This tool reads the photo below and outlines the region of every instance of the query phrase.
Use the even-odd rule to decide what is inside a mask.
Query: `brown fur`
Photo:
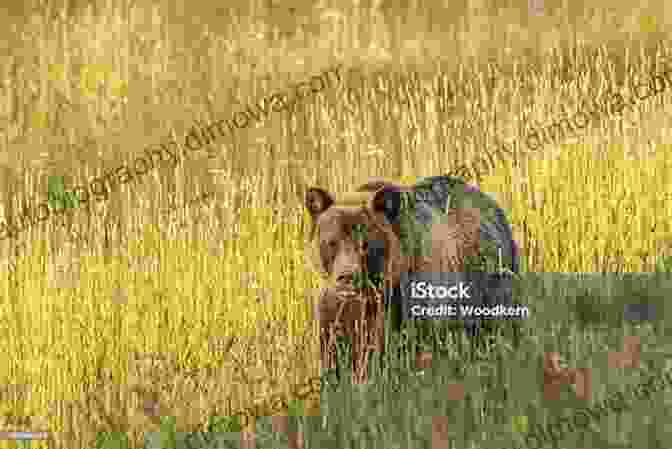
[[[337,292],[333,290],[326,290],[320,300],[318,307],[320,326],[321,363],[323,367],[331,367],[335,365],[335,356],[334,345],[336,336],[345,335],[352,337],[352,347],[353,371],[356,379],[362,380],[368,377],[366,370],[367,360],[372,351],[378,351],[382,349],[383,339],[383,323],[382,300],[376,297],[372,291],[364,293],[351,291]]]
[[[366,268],[366,243],[354,241],[351,231],[355,224],[367,225],[369,240],[383,240],[388,253],[385,262],[385,287],[392,287],[398,285],[403,272],[431,271],[458,272],[463,269],[464,256],[478,252],[480,212],[476,209],[451,210],[444,221],[433,226],[430,233],[431,251],[427,257],[409,257],[402,254],[399,229],[389,223],[383,212],[385,189],[408,190],[403,187],[376,179],[359,187],[358,192],[374,192],[368,204],[357,207],[342,207],[326,190],[314,188],[309,190],[306,196],[306,206],[312,218],[311,238],[317,238],[322,269],[327,273],[332,284],[321,295],[317,309],[320,325],[323,367],[333,366],[333,333],[353,336],[353,360],[355,371],[363,374],[363,365],[370,350],[382,350],[383,332],[382,296],[372,291],[358,292],[353,290],[351,275]]]

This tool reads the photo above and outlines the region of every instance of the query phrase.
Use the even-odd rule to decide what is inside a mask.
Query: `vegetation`
[[[655,322],[629,322],[618,319],[619,301],[599,295],[585,282],[579,290],[538,273],[652,273],[668,256],[672,153],[668,141],[669,91],[637,104],[633,110],[598,121],[568,141],[555,141],[534,152],[524,147],[526,126],[543,127],[588,104],[600,104],[616,90],[629,94],[632,80],[647,83],[664,68],[672,50],[667,29],[672,21],[662,0],[639,7],[600,0],[589,3],[545,0],[543,15],[532,15],[524,0],[407,2],[253,1],[109,0],[92,4],[33,1],[6,7],[0,62],[0,204],[4,218],[48,199],[49,180],[62,176],[66,191],[129,161],[170,135],[181,142],[195,121],[206,123],[231,116],[265,96],[342,62],[341,83],[211,145],[207,152],[189,153],[177,168],[162,168],[136,184],[115,187],[108,201],[80,205],[63,219],[37,225],[12,240],[0,240],[0,338],[4,362],[0,368],[0,429],[53,430],[57,448],[143,447],[145,435],[161,430],[175,441],[216,421],[234,432],[233,411],[255,406],[260,417],[270,395],[291,393],[319,373],[318,330],[311,311],[322,279],[305,260],[309,223],[301,199],[308,185],[344,192],[374,176],[409,183],[423,177],[442,174],[496,152],[491,142],[516,140],[515,157],[495,158],[491,169],[481,168],[480,190],[494,194],[509,216],[537,293],[526,293],[532,312],[519,348],[498,337],[486,353],[475,353],[463,339],[448,341],[436,372],[413,378],[392,370],[369,388],[371,401],[343,393],[341,407],[326,392],[321,404],[334,447],[423,448],[432,412],[450,417],[454,448],[506,447],[493,436],[524,421],[529,428],[575,404],[571,400],[546,403],[537,388],[539,361],[545,351],[558,351],[571,366],[590,365],[596,374],[594,397],[660,369],[668,342],[662,306]],[[669,391],[565,439],[567,447],[668,447]],[[599,361],[628,334],[645,341],[640,370],[611,372]],[[614,291],[627,283],[630,293],[619,300],[658,301],[667,286],[665,276],[641,288],[632,285],[646,278],[611,279]],[[186,203],[205,192],[215,193],[212,202],[161,215],[169,205]],[[469,395],[461,402],[438,395],[452,382],[463,383]],[[303,414],[313,414],[319,401],[308,399]],[[381,400],[395,386],[392,410]],[[15,443],[0,441],[0,448],[16,447]]]

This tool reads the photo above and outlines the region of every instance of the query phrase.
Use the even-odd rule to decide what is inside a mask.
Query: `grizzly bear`
[[[371,181],[359,187],[355,194],[338,198],[321,188],[310,188],[306,194],[305,205],[311,217],[312,225],[311,239],[317,247],[320,266],[330,283],[322,292],[316,309],[320,330],[320,339],[323,370],[334,365],[333,345],[338,334],[352,338],[353,373],[366,379],[366,359],[372,350],[382,350],[385,322],[390,323],[394,332],[402,328],[402,278],[410,273],[427,272],[465,273],[472,270],[475,262],[489,264],[486,271],[493,271],[491,262],[496,261],[501,272],[519,273],[519,256],[506,215],[493,199],[458,178],[444,176],[427,178],[412,186],[404,186],[380,180]],[[478,333],[479,322],[463,323],[470,334]],[[499,287],[490,281],[484,289],[499,292]]]

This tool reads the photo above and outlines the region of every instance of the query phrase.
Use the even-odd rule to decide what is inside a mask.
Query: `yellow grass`
[[[0,334],[4,363],[0,365],[0,384],[19,385],[0,390],[0,428],[49,429],[59,434],[58,447],[74,448],[92,444],[98,430],[130,431],[135,440],[157,425],[157,415],[175,415],[184,431],[204,424],[208,416],[240,408],[316,376],[319,366],[311,302],[322,280],[306,262],[307,218],[300,199],[309,184],[344,192],[374,176],[410,183],[423,176],[437,175],[479,156],[489,139],[518,139],[527,123],[545,124],[578,107],[577,101],[599,99],[634,75],[646,80],[670,54],[664,1],[651,1],[646,9],[619,8],[614,2],[590,2],[598,14],[546,0],[547,16],[527,17],[527,2],[517,1],[464,5],[449,1],[401,10],[370,2],[247,2],[229,9],[207,1],[142,1],[108,0],[91,9],[81,5],[68,9],[27,7],[6,25],[0,88],[0,203],[4,216],[14,216],[22,205],[45,200],[47,177],[64,175],[72,187],[117,166],[169,134],[181,139],[194,121],[228,117],[270,93],[340,63],[361,71],[369,82],[343,71],[343,82],[301,104],[293,113],[274,114],[261,125],[224,140],[169,172],[165,168],[114,194],[89,214],[78,210],[64,228],[53,221],[0,244],[4,269],[0,281]],[[650,271],[654,258],[668,252],[670,205],[669,92],[619,117],[607,119],[573,139],[495,166],[480,185],[508,210],[532,271]],[[213,202],[176,211],[164,219],[160,212],[174,203],[185,203],[204,192],[215,192]],[[62,96],[73,105],[57,107]],[[444,99],[434,93],[443,82]]]

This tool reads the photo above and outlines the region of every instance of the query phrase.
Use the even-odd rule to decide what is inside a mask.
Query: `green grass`
[[[158,170],[134,185],[117,187],[106,201],[73,209],[63,223],[48,222],[0,243],[0,298],[1,384],[22,386],[11,394],[0,388],[0,428],[48,429],[56,435],[54,443],[34,442],[31,447],[92,448],[104,432],[128,436],[129,444],[139,448],[146,434],[170,427],[176,436],[204,429],[211,417],[224,417],[278,395],[285,397],[320,371],[312,302],[323,283],[308,245],[309,221],[300,201],[309,186],[319,186],[341,194],[374,177],[409,183],[492,157],[493,140],[523,142],[531,125],[541,128],[579,110],[583,101],[600,103],[661,71],[670,57],[669,10],[661,0],[637,8],[601,0],[589,4],[545,0],[546,15],[527,15],[528,0],[438,1],[421,5],[372,2],[253,1],[218,4],[207,1],[74,1],[19,2],[0,17],[4,45],[0,53],[0,214],[16,217],[25,205],[49,201],[75,207],[67,190],[132,160],[168,135],[180,141],[194,123],[224,119],[327,68],[342,64],[341,82],[286,111],[219,141],[174,169]],[[454,447],[487,447],[500,429],[507,445],[513,416],[527,416],[529,429],[572,404],[569,390],[566,402],[544,404],[537,393],[539,360],[549,350],[560,352],[570,366],[592,366],[596,374],[594,397],[662,368],[667,349],[664,277],[615,280],[628,295],[604,297],[596,280],[572,287],[562,279],[527,277],[538,293],[524,340],[515,352],[503,338],[495,350],[478,355],[463,341],[450,341],[438,382],[464,381],[469,400],[451,403],[414,377],[401,386],[410,406],[393,408],[346,393],[327,421],[335,442],[356,449],[420,449],[429,437],[426,419],[412,421],[411,414],[443,412],[454,421]],[[598,122],[574,138],[533,151],[513,144],[512,153],[480,169],[480,190],[493,194],[509,216],[528,273],[645,273],[669,268],[670,205],[669,91]],[[632,443],[637,448],[669,447],[665,432],[668,392],[649,403],[564,442],[569,449]],[[602,359],[628,335],[639,335],[644,343],[642,368],[633,372],[608,371]],[[620,307],[632,299],[654,301],[660,318],[648,324],[622,321]],[[345,424],[358,419],[364,433],[364,411],[380,421],[373,442]],[[205,192],[213,192],[212,202],[161,214],[171,204],[185,204]],[[555,294],[554,283],[569,290]],[[17,447],[3,440],[0,449]]]
[[[531,322],[524,322],[523,336],[519,347],[513,347],[510,336],[497,336],[490,345],[475,351],[472,343],[459,334],[448,334],[448,340],[433,341],[442,357],[420,376],[412,367],[412,360],[420,342],[411,337],[409,345],[394,339],[384,365],[371,365],[375,373],[369,385],[352,385],[347,373],[335,384],[333,378],[321,394],[321,417],[305,416],[310,406],[304,401],[290,399],[286,412],[293,420],[294,428],[301,429],[306,439],[306,448],[378,448],[401,447],[431,447],[431,416],[448,416],[455,447],[520,448],[525,434],[562,416],[570,416],[573,411],[598,403],[608,394],[625,389],[667,368],[665,348],[653,349],[651,343],[656,335],[664,335],[668,327],[662,314],[650,322],[629,322],[623,318],[623,306],[634,298],[663,307],[672,272],[662,271],[654,275],[605,275],[578,280],[572,275],[524,273],[516,283],[517,303],[532,305],[535,314]],[[625,412],[610,414],[587,429],[574,432],[560,443],[569,447],[601,447],[600,444],[655,447],[654,438],[665,438],[655,423],[664,423],[672,409],[656,396],[654,406],[647,400],[633,401]],[[590,366],[596,381],[595,392],[590,403],[579,402],[570,388],[566,388],[560,401],[543,400],[539,382],[540,358],[544,351],[560,351],[567,359],[567,366]],[[236,439],[229,434],[242,430],[240,418],[212,418],[207,432],[189,437],[176,431],[174,419],[164,420],[161,432],[151,438],[154,443],[161,437],[175,439],[166,446],[147,445],[146,449],[157,447],[174,448],[190,447],[184,441],[190,440],[194,447],[215,447],[199,441],[218,441],[226,431],[228,440]],[[645,340],[641,367],[633,372],[606,368],[606,350],[625,335],[639,335]],[[258,415],[256,422],[257,447],[286,447],[286,436],[273,433],[269,419]],[[451,400],[447,394],[447,386],[454,383],[463,384],[468,394],[464,401]],[[577,347],[576,334],[590,338],[591,347]],[[342,366],[349,366],[346,350],[340,353]],[[598,309],[606,313],[586,313]],[[505,417],[517,417],[516,423]],[[670,397],[667,390],[661,396]]]

